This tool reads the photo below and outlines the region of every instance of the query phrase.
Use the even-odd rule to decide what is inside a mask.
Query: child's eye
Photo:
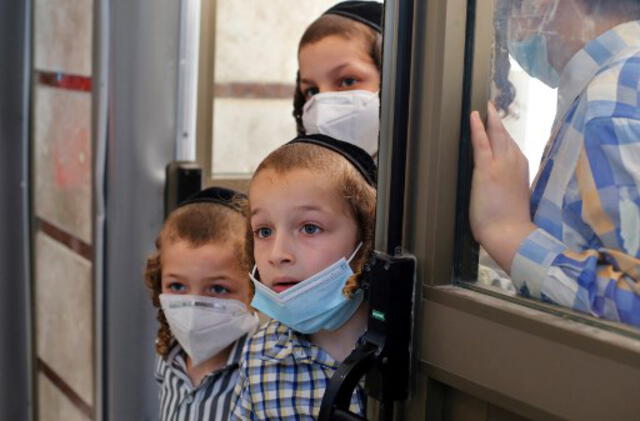
[[[302,230],[305,234],[310,235],[312,235],[320,232],[321,230],[321,228],[316,225],[312,224],[304,224],[302,228]]]
[[[218,295],[226,294],[229,293],[229,289],[221,285],[212,285],[209,289],[211,293]]]
[[[308,99],[320,92],[319,91],[317,87],[313,87],[305,90],[303,93],[306,99]]]
[[[348,77],[347,78],[343,78],[340,83],[340,87],[343,88],[349,88],[353,86],[357,83],[357,79]]]
[[[254,236],[258,238],[263,239],[268,237],[271,235],[272,231],[270,228],[264,227],[263,227],[256,229],[254,232]]]
[[[172,292],[173,293],[182,293],[186,291],[186,287],[183,283],[177,282],[171,282],[168,286],[168,290]]]

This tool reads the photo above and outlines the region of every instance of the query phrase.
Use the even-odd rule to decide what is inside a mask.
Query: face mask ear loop
[[[254,265],[249,275],[253,280],[258,281],[260,280],[256,277],[257,269],[257,264],[254,264]]]
[[[357,253],[361,248],[363,246],[363,242],[361,240],[353,252],[347,260],[348,263],[350,263],[353,259]]]
[[[541,34],[549,33],[545,28],[548,24],[550,22],[553,20],[556,14],[558,6],[558,1],[560,0],[555,0],[552,8],[549,12],[545,13],[545,15],[541,24],[538,30],[538,33]]]
[[[577,16],[579,15],[580,17],[582,31],[578,34],[576,33],[572,34],[572,39],[577,39],[580,41],[585,42],[589,40],[592,36],[590,35],[594,29],[595,25],[594,16],[598,16],[598,13],[585,14],[584,10],[577,4],[575,0],[567,0],[571,1],[571,5]]]

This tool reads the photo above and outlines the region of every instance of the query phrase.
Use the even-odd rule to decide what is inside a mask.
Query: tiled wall
[[[297,45],[302,34],[308,25],[339,0],[272,0],[266,3],[262,0],[218,0],[215,34],[215,86],[213,112],[213,173],[222,178],[250,173],[267,153],[296,135],[295,123],[291,115],[294,84],[297,67]]]
[[[34,291],[33,295],[37,386],[37,419],[42,421],[67,420],[92,420],[94,415],[94,309],[93,305],[91,203],[92,198],[91,109],[91,58],[93,0],[34,0],[34,76],[32,118],[32,150],[34,217],[36,230],[34,242]]]
[[[33,133],[34,150],[36,213],[38,217],[52,224],[86,243],[91,243],[91,166],[90,127],[91,93],[74,91],[57,87],[44,86],[40,84],[34,87],[34,113],[35,121]]]

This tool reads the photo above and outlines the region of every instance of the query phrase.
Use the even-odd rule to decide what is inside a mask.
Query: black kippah
[[[358,1],[351,0],[341,2],[333,6],[323,14],[335,14],[352,19],[369,26],[380,33],[382,32],[382,22],[383,4],[375,1]]]
[[[202,190],[189,197],[178,205],[178,207],[196,203],[212,203],[226,206],[238,212],[242,212],[242,208],[237,201],[239,199],[246,199],[246,195],[231,189],[229,189],[222,187],[211,187]]]
[[[370,186],[376,187],[377,168],[373,158],[363,149],[353,144],[339,140],[323,134],[312,134],[310,135],[302,135],[295,138],[286,144],[303,143],[307,143],[317,145],[331,150],[339,154],[348,160],[363,176]]]

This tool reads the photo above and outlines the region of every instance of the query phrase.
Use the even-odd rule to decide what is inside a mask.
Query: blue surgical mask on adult
[[[522,68],[531,76],[540,80],[551,88],[557,88],[560,80],[560,75],[553,66],[549,63],[548,54],[548,43],[546,37],[539,33],[528,36],[521,41],[509,41],[508,46],[509,52]]]
[[[348,280],[354,274],[349,263],[361,247],[360,243],[349,259],[342,258],[328,267],[280,293],[276,293],[255,278],[255,267],[250,275],[255,287],[255,293],[251,305],[258,310],[268,316],[303,334],[311,334],[323,330],[336,330],[352,317],[362,302],[364,297],[363,291],[359,290],[350,298],[345,297],[342,292]]]

